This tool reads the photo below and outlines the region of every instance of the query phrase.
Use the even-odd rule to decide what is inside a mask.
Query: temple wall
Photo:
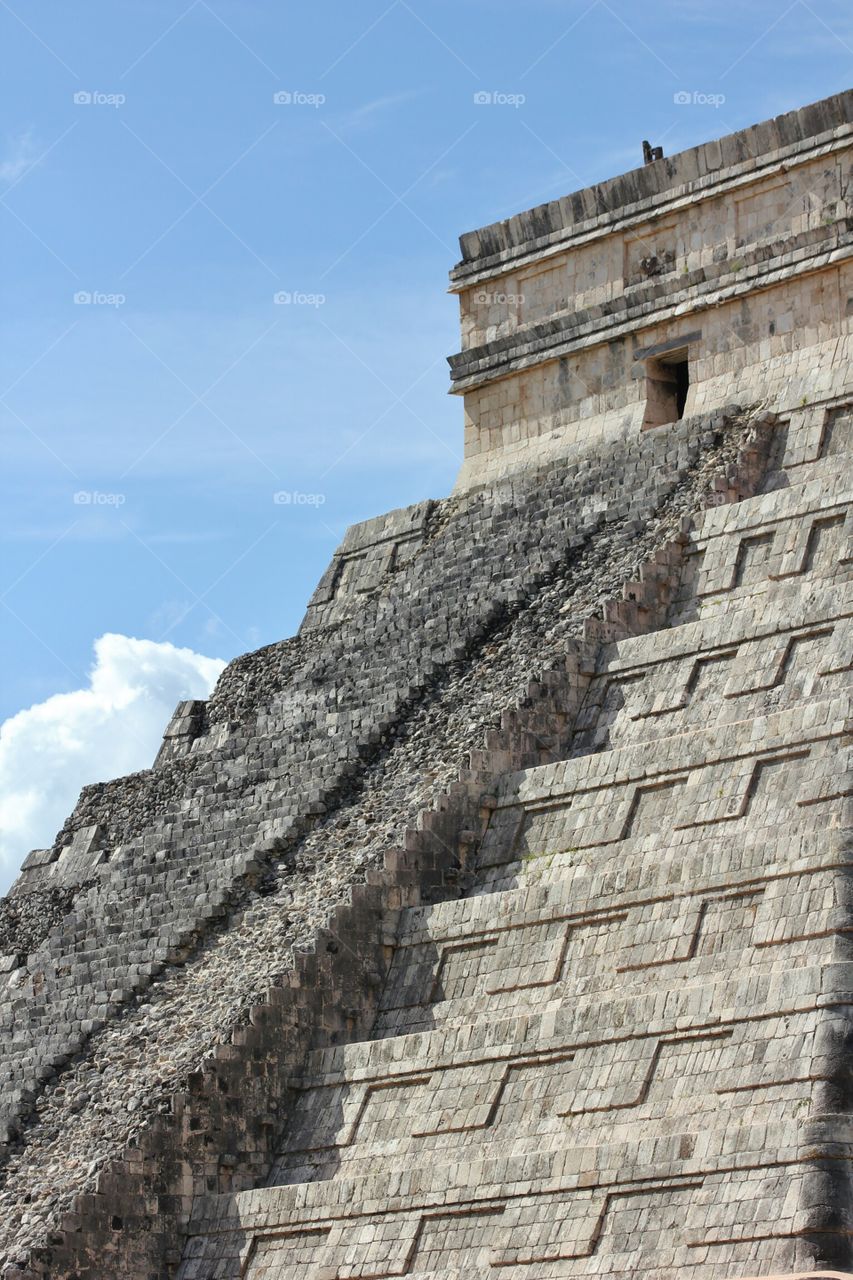
[[[661,185],[626,205],[577,219],[543,237],[537,210],[523,216],[516,242],[491,255],[474,254],[460,263],[451,277],[460,301],[462,348],[451,360],[452,389],[464,397],[465,444],[457,491],[487,483],[550,457],[573,456],[584,447],[674,419],[656,408],[654,379],[676,354],[687,361],[690,387],[681,414],[712,411],[734,398],[786,413],[806,403],[825,402],[843,393],[853,307],[849,201],[851,129],[846,99],[833,99],[834,109],[818,134],[803,136],[765,155],[754,153],[767,134],[763,125],[739,135],[741,158],[724,165],[725,138],[719,145],[718,167],[672,186],[665,173],[680,175],[706,147],[652,164],[639,173],[647,188],[657,173]],[[582,214],[602,201],[605,184],[570,198]]]

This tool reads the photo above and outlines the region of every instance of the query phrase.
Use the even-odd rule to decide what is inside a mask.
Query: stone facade
[[[465,461],[457,484],[463,488],[552,457],[562,457],[672,419],[653,410],[654,384],[677,351],[689,365],[688,414],[725,404],[736,384],[742,402],[770,402],[780,413],[826,399],[851,351],[845,325],[853,280],[849,239],[851,102],[847,93],[674,156],[462,237],[463,258],[450,277],[461,306],[463,351],[451,360],[453,385],[465,402]]]
[[[842,261],[849,251],[842,172],[850,99],[838,97],[464,238],[454,282],[463,291],[463,354],[451,363],[466,396],[466,459],[456,493],[352,528],[314,594],[298,636],[234,661],[208,703],[180,703],[152,770],[86,790],[51,848],[30,854],[0,916],[3,1146],[0,1271],[6,1280],[335,1280],[482,1275],[527,1280],[626,1275],[661,1280],[853,1274],[853,1106],[848,809],[842,750],[849,728],[852,390]],[[493,298],[484,311],[472,293],[485,281]],[[579,368],[595,393],[576,394]]]

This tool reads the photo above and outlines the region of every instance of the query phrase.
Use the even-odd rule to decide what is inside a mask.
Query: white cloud
[[[338,122],[340,127],[353,129],[363,127],[373,122],[376,117],[389,111],[393,111],[404,104],[420,96],[422,91],[413,89],[389,95],[385,95],[360,105],[348,113],[344,119]]]
[[[9,143],[6,154],[0,160],[0,181],[9,184],[15,183],[36,160],[34,145],[31,132],[28,130]]]
[[[94,643],[95,658],[86,688],[53,696],[9,718],[0,728],[0,893],[6,890],[29,849],[48,846],[75,804],[82,785],[103,781],[151,766],[164,730],[178,700],[207,697],[225,663],[188,649],[107,632]]]

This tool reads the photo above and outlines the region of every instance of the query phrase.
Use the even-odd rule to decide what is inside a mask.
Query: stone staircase
[[[839,455],[850,448],[850,411],[843,406],[791,422],[783,469],[752,499],[706,511],[693,528],[668,628],[603,644],[576,719],[568,759],[505,775],[487,804],[488,824],[472,859],[464,898],[403,909],[371,1037],[315,1050],[293,1088],[287,1138],[265,1187],[197,1201],[180,1280],[336,1280],[487,1276],[517,1280],[642,1274],[655,1279],[739,1277],[850,1265],[850,1223],[834,1219],[826,1205],[850,1200],[850,1018],[853,984],[849,874],[841,840],[847,793],[840,749],[849,724],[851,516]]]
[[[258,896],[264,880],[298,854],[319,822],[356,799],[375,759],[393,752],[419,714],[430,715],[433,758],[426,769],[414,769],[408,813],[391,805],[401,829],[444,788],[419,783],[416,774],[443,768],[453,778],[466,748],[441,702],[441,689],[455,686],[453,704],[470,707],[469,723],[487,722],[515,701],[517,690],[554,657],[519,653],[502,686],[482,697],[476,679],[458,688],[460,673],[480,662],[491,637],[514,616],[536,611],[537,597],[555,576],[571,576],[571,560],[598,546],[603,566],[620,585],[638,560],[631,532],[653,523],[665,505],[681,500],[692,510],[703,466],[713,466],[714,450],[706,442],[718,433],[724,450],[744,429],[723,412],[627,442],[609,455],[585,460],[536,477],[522,477],[493,491],[431,505],[436,525],[414,564],[406,560],[411,513],[395,513],[366,524],[368,538],[380,538],[360,577],[346,555],[330,576],[338,583],[333,603],[310,608],[305,636],[272,646],[232,663],[207,709],[207,729],[190,743],[182,711],[176,716],[179,730],[159,768],[87,789],[51,850],[38,850],[26,862],[13,892],[18,902],[42,888],[69,890],[59,918],[49,921],[42,937],[26,952],[15,941],[0,955],[0,1164],[11,1158],[45,1090],[164,979],[198,954]],[[327,890],[295,921],[288,943],[304,945],[330,907]],[[389,557],[386,537],[390,525],[399,536],[400,553]],[[341,857],[340,887],[343,892],[355,869]],[[582,618],[591,611],[590,589],[577,606]],[[174,741],[187,745],[189,754],[173,759]],[[398,775],[407,767],[399,750],[393,766]],[[159,1059],[151,1064],[154,1080],[163,1079]],[[266,969],[250,994],[263,992]],[[321,861],[328,863],[329,843],[325,841]]]

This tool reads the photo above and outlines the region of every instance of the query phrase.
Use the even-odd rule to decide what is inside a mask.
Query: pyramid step
[[[784,962],[795,966],[808,956],[814,940],[842,926],[832,887],[836,853],[805,834],[803,856],[784,869],[766,863],[766,837],[763,832],[747,846],[729,841],[705,842],[694,866],[707,872],[724,852],[738,867],[690,885],[673,880],[691,868],[664,864],[652,885],[653,858],[640,871],[648,873],[641,889],[632,884],[640,877],[620,859],[594,877],[579,875],[548,886],[506,891],[505,910],[489,924],[478,914],[435,915],[425,928],[417,921],[396,952],[372,1036],[400,1036],[436,1027],[463,1026],[485,1017],[496,1019],[548,1009],[565,1000],[604,1001],[621,991],[637,995],[661,990],[673,983],[702,983],[732,963],[735,953],[755,973]],[[606,891],[630,883],[628,893],[609,893],[594,910],[580,907],[583,891],[601,886]],[[752,856],[749,870],[740,865],[745,852]]]
[[[644,636],[634,637],[603,646],[594,676],[575,723],[572,754],[585,754],[692,730],[714,718],[717,724],[746,719],[773,706],[779,710],[809,696],[821,700],[841,691],[849,683],[853,652],[849,619],[853,609],[849,584],[831,581],[805,592],[801,583],[779,583],[757,601],[753,592],[728,604],[723,627],[720,618],[701,619]]]
[[[801,1074],[819,1024],[817,1011],[791,999],[782,1011],[703,1022],[625,1030],[604,1019],[595,1040],[574,1036],[567,1030],[560,1036],[463,1051],[456,1056],[445,1047],[440,1057],[413,1058],[375,1067],[373,1076],[360,1067],[343,1079],[333,1073],[307,1079],[293,1114],[286,1150],[279,1156],[270,1181],[291,1183],[342,1176],[365,1176],[378,1167],[402,1172],[413,1165],[446,1162],[462,1145],[468,1158],[483,1159],[487,1153],[532,1154],[548,1145],[600,1146],[629,1140],[643,1130],[662,1135],[722,1126],[731,1136],[740,1127],[773,1122],[782,1110],[790,1116],[811,1099],[812,1081]],[[624,1003],[604,1013],[625,1013]]]
[[[849,698],[841,697],[659,740],[652,754],[642,744],[580,757],[506,776],[498,789],[495,806],[476,858],[483,889],[507,888],[534,865],[556,871],[621,843],[651,836],[674,858],[679,848],[715,826],[732,833],[778,820],[779,806],[784,807],[795,830],[802,826],[808,808],[831,801],[839,789],[835,757],[849,713]]]
[[[829,461],[814,473],[799,472],[785,473],[786,484],[781,488],[772,488],[737,501],[704,507],[695,517],[695,532],[692,536],[690,550],[694,550],[693,543],[717,538],[729,533],[740,533],[759,525],[780,522],[795,516],[803,516],[845,506],[851,499],[851,479],[836,463]]]
[[[690,984],[675,981],[668,989],[651,992],[622,992],[606,1000],[579,999],[503,1020],[485,1016],[476,1024],[330,1048],[312,1054],[305,1075],[293,1083],[297,1098],[281,1159],[288,1162],[296,1152],[326,1152],[395,1137],[404,1139],[491,1128],[514,1100],[528,1100],[532,1091],[555,1089],[572,1118],[643,1104],[664,1058],[667,1072],[679,1054],[710,1051],[710,1068],[723,1087],[751,1080],[755,1088],[791,1080],[785,1064],[802,1062],[802,1041],[810,1035],[809,1020],[826,1002],[824,983],[831,978],[849,986],[853,967],[833,962],[832,939],[815,940],[793,971],[785,948],[777,949],[775,969],[755,970],[743,964],[743,974],[719,973]],[[761,1054],[750,1046],[763,1041]],[[729,961],[742,959],[735,950]]]
[[[370,1176],[264,1189],[205,1199],[198,1204],[179,1280],[235,1280],[240,1276],[287,1276],[289,1280],[352,1280],[356,1277],[466,1277],[500,1268],[500,1274],[522,1280],[631,1272],[623,1260],[642,1224],[657,1276],[685,1256],[720,1258],[732,1238],[767,1242],[793,1230],[797,1191],[806,1174],[801,1133],[796,1123],[778,1121],[739,1130],[736,1149],[722,1129],[683,1133],[604,1146],[593,1171],[588,1148],[550,1145],[528,1155],[470,1158],[462,1151],[451,1161],[389,1174],[379,1166]],[[755,1169],[769,1143],[780,1156],[771,1168]],[[753,1202],[749,1224],[742,1223],[744,1198]]]
[[[786,444],[782,465],[796,477],[800,474],[800,469],[838,466],[838,456],[853,451],[853,411],[849,402],[831,405],[806,406],[792,413],[787,427]]]
[[[478,1017],[478,1004],[487,1001],[491,1017],[583,993],[585,998],[600,998],[618,988],[660,987],[677,965],[680,978],[698,976],[730,961],[725,949],[736,943],[750,952],[749,965],[764,965],[768,947],[794,942],[785,922],[801,917],[797,938],[817,936],[835,927],[834,899],[819,900],[836,854],[830,830],[845,785],[835,760],[848,709],[845,697],[659,743],[653,769],[644,751],[626,749],[514,774],[499,790],[479,855],[490,892],[402,913],[396,950],[372,1034],[386,1036]],[[768,855],[767,829],[782,823],[787,838]],[[674,766],[659,758],[668,747]]]
[[[853,535],[850,480],[842,473],[836,471],[730,505],[705,510],[696,522],[696,528],[685,553],[685,571],[672,621],[689,620],[699,608],[704,618],[709,605],[719,610],[721,598],[736,598],[739,591],[768,590],[772,582],[806,578],[815,573],[825,575],[849,565]]]

